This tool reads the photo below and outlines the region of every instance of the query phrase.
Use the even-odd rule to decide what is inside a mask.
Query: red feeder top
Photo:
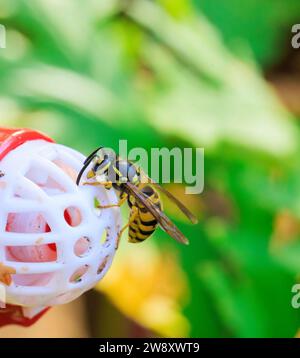
[[[37,131],[25,128],[21,129],[11,128],[6,128],[0,127],[0,161],[12,150],[24,143],[31,140],[45,140],[53,143],[53,140],[45,135]]]

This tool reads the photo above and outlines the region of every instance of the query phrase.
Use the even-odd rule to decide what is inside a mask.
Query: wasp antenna
[[[76,180],[76,185],[78,186],[80,182],[82,176],[86,168],[86,166],[82,167],[82,168],[79,173]]]
[[[93,159],[95,157],[90,155],[84,162],[84,164],[77,177],[76,181],[76,185],[79,185],[81,178],[84,172]]]
[[[85,163],[90,162],[90,159],[93,158],[94,158],[94,157],[99,150],[103,148],[102,146],[100,147],[95,150],[85,159],[84,164],[87,164]]]

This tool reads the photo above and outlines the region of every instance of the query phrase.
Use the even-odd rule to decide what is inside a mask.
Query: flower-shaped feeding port
[[[95,201],[111,205],[118,201],[114,191],[100,187],[84,186],[77,187],[75,180],[85,158],[82,154],[67,147],[43,139],[27,140],[4,155],[0,162],[0,259],[1,266],[0,278],[6,285],[6,304],[35,308],[52,306],[69,302],[91,288],[104,276],[111,264],[116,250],[118,233],[120,226],[120,212],[118,208],[100,210],[95,208]],[[12,278],[5,283],[5,272],[4,267],[14,270],[7,275]]]

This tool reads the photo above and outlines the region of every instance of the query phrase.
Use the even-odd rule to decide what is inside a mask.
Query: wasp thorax
[[[131,184],[138,185],[140,182],[140,174],[138,170],[133,163],[130,162],[125,160],[117,160],[116,162],[112,164],[110,168],[108,170],[108,176],[110,181],[114,183],[126,184],[128,182],[133,183]]]

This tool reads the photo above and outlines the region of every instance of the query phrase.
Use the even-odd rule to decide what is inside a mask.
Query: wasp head
[[[88,171],[87,176],[88,179],[92,179],[97,177],[98,176],[107,175],[108,173],[109,168],[116,159],[116,155],[115,154],[112,150],[101,147],[95,151],[88,156],[84,162],[83,168],[81,170],[78,175],[76,183],[78,185],[82,176],[84,172],[92,162],[92,166],[90,170]]]

